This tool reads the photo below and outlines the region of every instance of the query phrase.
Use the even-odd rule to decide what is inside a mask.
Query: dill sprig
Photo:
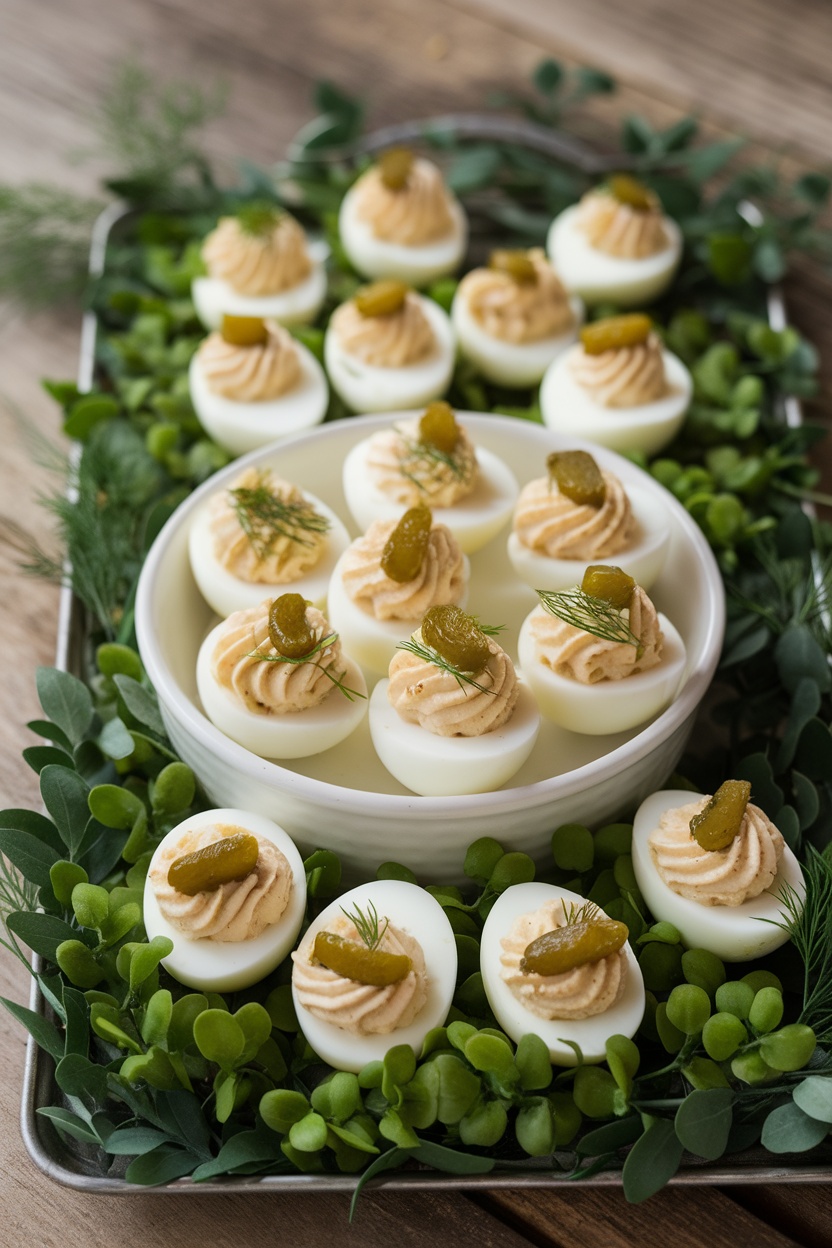
[[[783,920],[766,920],[788,933],[802,961],[804,970],[803,1005],[799,1021],[815,1030],[819,1045],[824,1046],[832,1042],[832,862],[811,845],[807,845],[803,868],[806,890],[805,900],[788,884],[777,894],[786,913]]]
[[[272,553],[277,539],[282,538],[308,548],[314,547],[315,541],[303,534],[325,534],[331,527],[328,519],[317,512],[312,504],[304,498],[289,502],[267,487],[268,474],[260,473],[256,486],[235,488],[229,491],[231,502],[241,527],[259,558],[265,559]]]
[[[301,665],[313,660],[315,655],[322,653],[326,648],[337,640],[339,636],[338,632],[334,632],[318,640],[316,644],[307,654],[297,657],[286,656],[278,653],[269,655],[258,648],[248,653],[246,657],[253,658],[259,661],[273,663],[287,663],[293,665]],[[327,665],[317,662],[311,663],[325,674],[341,693],[351,702],[356,698],[365,699],[366,695],[345,685],[342,679],[333,672],[334,661]]]
[[[380,928],[380,919],[374,903],[369,901],[366,915],[357,904],[352,912],[341,907],[343,913],[354,925],[361,940],[369,950],[374,950],[380,945],[389,926],[389,918],[385,917],[383,924]]]
[[[27,308],[42,307],[80,298],[87,283],[90,229],[102,206],[100,202],[72,194],[62,188],[39,184],[31,184],[20,187],[0,186],[0,295],[14,298]]]
[[[271,234],[283,214],[283,210],[276,204],[265,200],[256,200],[240,206],[236,212],[236,217],[243,232],[255,237],[263,237]]]
[[[0,854],[0,926],[5,927],[5,922],[9,914],[16,911],[33,912],[37,909],[37,887],[28,881],[4,858]],[[29,962],[11,932],[6,928],[8,941],[0,937],[0,945],[19,959],[27,969],[31,970]]]
[[[544,609],[552,615],[581,630],[605,640],[635,646],[640,655],[642,648],[640,640],[631,630],[628,623],[619,610],[605,600],[593,597],[580,589],[556,592],[543,590],[536,591]]]
[[[426,491],[430,485],[441,479],[440,468],[445,467],[457,481],[465,478],[465,467],[457,456],[425,442],[409,438],[398,428],[406,447],[406,457],[401,462],[399,470],[404,477],[409,480],[420,490]]]
[[[566,926],[571,926],[582,923],[590,923],[599,916],[599,907],[591,902],[587,902],[578,907],[574,902],[564,903],[563,909]]]
[[[412,638],[398,643],[397,648],[408,651],[424,661],[453,676],[460,688],[470,686],[482,693],[496,695],[496,690],[485,686],[474,678],[474,673],[466,672],[448,661],[436,650],[422,642],[416,642]],[[482,632],[487,630],[480,626]]]

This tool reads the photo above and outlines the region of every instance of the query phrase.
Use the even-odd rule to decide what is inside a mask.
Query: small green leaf
[[[45,805],[72,859],[76,857],[83,840],[89,817],[88,801],[89,787],[80,775],[62,766],[47,765],[40,774],[40,790]]]
[[[123,674],[115,674],[114,681],[128,711],[139,724],[158,736],[164,738],[165,734],[164,724],[158,709],[158,704],[154,693],[131,677]]]
[[[639,1203],[653,1195],[664,1187],[675,1174],[681,1161],[683,1150],[682,1142],[678,1139],[673,1122],[666,1119],[652,1118],[644,1133],[634,1144],[626,1158],[622,1172],[622,1183],[625,1196],[629,1203]]]
[[[761,1139],[763,1146],[769,1151],[777,1154],[805,1152],[819,1144],[826,1136],[829,1130],[829,1123],[810,1116],[795,1102],[791,1101],[772,1110],[764,1124]]]
[[[677,1111],[675,1119],[676,1133],[684,1148],[695,1155],[713,1161],[722,1156],[726,1149],[732,1124],[734,1095],[730,1088],[713,1088],[706,1090],[695,1090],[686,1097]]]
[[[139,1157],[130,1164],[125,1173],[128,1182],[148,1186],[159,1186],[191,1173],[202,1159],[190,1151],[165,1143]]]
[[[810,1075],[795,1087],[793,1095],[794,1103],[806,1114],[817,1121],[828,1124],[832,1124],[832,1081],[827,1077],[815,1075]]]
[[[16,1020],[26,1028],[39,1046],[58,1062],[64,1056],[64,1041],[53,1024],[42,1016],[23,1006],[0,996],[0,1002]]]
[[[84,683],[67,672],[48,667],[39,667],[36,673],[37,692],[42,707],[49,720],[57,726],[73,746],[83,740],[92,723],[94,710],[90,691]]]
[[[232,1069],[239,1060],[245,1048],[246,1038],[242,1029],[231,1015],[218,1009],[209,1009],[198,1014],[193,1023],[194,1040],[199,1050],[208,1061],[214,1062],[226,1071]]]
[[[25,878],[40,887],[49,888],[52,884],[51,870],[58,858],[56,851],[48,844],[29,833],[17,829],[0,827],[0,851]]]
[[[15,911],[6,916],[6,926],[36,953],[54,962],[58,948],[64,941],[77,939],[78,931],[60,918],[38,912]]]

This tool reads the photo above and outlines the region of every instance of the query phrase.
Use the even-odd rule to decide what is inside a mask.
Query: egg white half
[[[773,924],[787,921],[788,914],[779,895],[789,886],[801,899],[805,898],[806,888],[802,870],[793,852],[785,845],[777,876],[768,890],[738,906],[708,906],[678,895],[662,879],[654,865],[648,840],[665,812],[687,805],[704,795],[684,790],[667,790],[654,793],[641,804],[635,817],[632,852],[634,873],[647,907],[656,919],[670,922],[678,928],[686,945],[691,948],[703,948],[728,961],[742,962],[753,960],[771,953],[789,939],[787,932]]]
[[[484,988],[492,1010],[501,1028],[516,1042],[529,1033],[538,1035],[548,1046],[551,1063],[561,1066],[575,1066],[578,1058],[566,1041],[580,1045],[585,1062],[596,1063],[604,1060],[606,1040],[619,1033],[632,1038],[640,1025],[644,1012],[645,996],[642,976],[637,960],[629,942],[623,946],[628,964],[623,995],[612,1007],[601,1014],[582,1020],[546,1020],[529,1011],[514,995],[500,974],[501,940],[506,937],[515,921],[525,915],[534,912],[554,897],[580,907],[587,899],[564,888],[540,882],[531,882],[510,886],[497,900],[485,921],[481,942],[481,967]]]
[[[344,195],[339,214],[339,232],[342,244],[350,261],[359,273],[371,279],[391,278],[403,280],[415,286],[424,286],[440,277],[455,272],[461,264],[467,244],[467,218],[461,204],[452,193],[448,193],[453,226],[447,236],[435,241],[415,247],[377,238],[369,225],[358,216],[356,208],[358,200],[358,191],[354,186]]]
[[[197,315],[205,327],[211,330],[219,329],[224,315],[251,316],[272,319],[287,327],[314,322],[326,298],[327,284],[325,261],[328,249],[325,244],[311,244],[308,249],[312,266],[308,275],[294,286],[277,293],[265,296],[253,296],[240,294],[224,279],[203,276],[195,278],[192,284],[192,297]]]
[[[435,735],[419,725],[404,721],[388,701],[389,679],[377,683],[370,700],[369,723],[371,738],[378,757],[390,773],[406,787],[419,795],[440,797],[493,791],[510,779],[527,759],[536,742],[540,726],[540,717],[534,697],[519,673],[519,697],[511,717],[506,724],[479,737],[444,737]]]
[[[641,451],[646,455],[652,455],[671,442],[681,428],[692,396],[692,381],[690,373],[680,359],[666,350],[661,350],[669,393],[655,401],[629,408],[611,408],[598,403],[574,380],[569,367],[571,352],[560,355],[548,369],[541,384],[540,395],[541,412],[544,424],[561,435],[578,438],[621,452]]]
[[[322,423],[329,401],[328,385],[323,369],[310,351],[299,342],[294,342],[301,367],[301,380],[290,391],[276,399],[256,402],[240,402],[217,394],[208,387],[198,353],[192,359],[189,371],[190,396],[197,415],[207,433],[217,442],[236,456]]]
[[[625,571],[647,591],[656,580],[664,567],[670,540],[671,528],[667,510],[654,494],[634,486],[627,486],[626,491],[631,504],[636,524],[634,535],[626,549],[610,556],[610,560]],[[601,562],[597,560],[553,558],[531,549],[521,542],[514,531],[508,537],[508,554],[517,576],[532,588],[556,591],[571,589],[580,580],[588,562]]]
[[[677,694],[682,682],[686,661],[686,649],[680,634],[663,613],[658,616],[664,639],[662,658],[657,666],[616,681],[606,680],[587,685],[557,674],[539,661],[530,626],[533,618],[546,618],[547,612],[539,605],[526,618],[519,633],[518,650],[519,661],[543,715],[570,731],[592,735],[603,735],[628,730],[650,719],[669,704]]]
[[[480,473],[474,490],[451,507],[432,507],[434,523],[446,525],[450,529],[462,550],[469,554],[479,549],[499,533],[510,519],[519,491],[517,480],[502,460],[491,452],[479,447],[475,450]],[[375,519],[399,519],[406,509],[406,505],[392,500],[376,486],[366,465],[369,438],[354,446],[345,458],[343,472],[343,487],[347,504],[357,525],[365,531]]]
[[[421,617],[415,620],[380,620],[364,611],[350,596],[344,586],[342,575],[343,555],[336,565],[329,583],[326,614],[333,628],[337,629],[345,649],[365,670],[376,675],[386,675],[398,642],[408,639],[421,622]],[[464,557],[464,591],[455,604],[464,609],[467,603],[470,574],[470,562]]]
[[[395,411],[424,405],[444,394],[450,383],[455,361],[455,339],[450,320],[442,308],[431,299],[416,295],[433,332],[436,348],[426,360],[398,368],[372,366],[343,350],[333,329],[327,329],[324,342],[325,363],[332,387],[353,411],[364,413]]]
[[[390,1048],[407,1043],[418,1055],[427,1032],[445,1022],[452,1003],[457,973],[457,952],[453,930],[442,908],[433,896],[417,885],[395,880],[384,880],[364,884],[339,897],[311,923],[308,933],[313,941],[318,932],[325,930],[332,919],[341,916],[343,908],[353,912],[357,904],[364,912],[372,901],[381,919],[388,917],[391,923],[416,939],[423,950],[428,980],[426,1003],[409,1026],[381,1035],[355,1035],[314,1016],[300,1002],[293,985],[293,1000],[303,1034],[314,1051],[326,1062],[337,1069],[357,1073],[368,1061],[381,1060]]]
[[[457,292],[452,304],[451,316],[461,354],[475,364],[483,376],[497,384],[509,387],[525,387],[537,384],[552,361],[577,340],[579,330],[584,321],[584,307],[580,298],[573,296],[569,300],[575,323],[562,334],[527,343],[511,343],[487,333],[471,313],[468,301],[463,292]]]
[[[555,218],[550,227],[547,239],[547,252],[565,286],[582,297],[588,305],[610,301],[624,308],[646,305],[656,299],[671,284],[682,255],[683,239],[678,225],[669,217],[663,216],[663,223],[669,242],[664,249],[652,256],[636,259],[612,256],[592,246],[575,222],[581,206],[573,205]]]
[[[302,491],[304,498],[313,505],[317,513],[327,519],[330,524],[318,562],[296,581],[271,584],[262,581],[254,582],[241,579],[220,564],[215,555],[213,535],[211,531],[211,505],[214,498],[207,498],[194,515],[189,532],[189,554],[192,573],[203,596],[217,614],[224,617],[236,611],[256,606],[267,597],[295,591],[318,607],[325,601],[330,578],[340,556],[350,543],[349,533],[337,515],[317,497],[307,491]]]
[[[343,655],[346,671],[342,682],[359,695],[350,700],[333,686],[332,692],[317,706],[293,713],[260,715],[250,712],[233,692],[218,684],[212,672],[211,657],[224,629],[224,622],[212,629],[203,642],[198,653],[196,677],[199,696],[207,716],[220,731],[255,754],[268,759],[304,758],[323,752],[342,741],[355,730],[367,711],[367,685],[361,669],[348,655]]]
[[[172,953],[161,962],[164,968],[178,981],[196,990],[206,992],[232,992],[248,987],[260,981],[287,957],[294,946],[304,918],[306,903],[306,879],[302,858],[294,843],[282,827],[264,816],[233,808],[217,808],[191,816],[171,830],[156,848],[150,865],[151,870],[162,851],[179,840],[184,833],[217,824],[235,826],[274,843],[288,861],[292,875],[292,885],[285,911],[278,921],[249,941],[227,942],[207,938],[195,940],[172,926],[162,914],[149,875],[145,885],[143,904],[145,929],[150,940],[157,936],[168,936],[175,944]]]

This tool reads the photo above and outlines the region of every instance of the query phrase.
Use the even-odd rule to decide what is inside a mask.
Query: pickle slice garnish
[[[751,793],[751,784],[746,781],[727,780],[723,783],[701,811],[690,820],[691,835],[703,849],[710,851],[726,849],[740,832]]]
[[[414,153],[408,148],[400,146],[391,148],[384,152],[377,162],[382,183],[390,190],[401,190],[406,186],[414,163]]]
[[[556,483],[560,492],[577,504],[600,508],[604,504],[606,497],[606,485],[601,472],[594,458],[588,452],[577,450],[576,451],[554,452],[547,457],[547,465],[550,478]]]
[[[434,650],[444,661],[462,672],[477,673],[483,670],[488,663],[490,652],[488,640],[475,619],[453,605],[441,605],[430,608],[422,621],[421,634],[424,644]]]
[[[628,607],[636,584],[635,580],[616,565],[589,565],[585,570],[581,585],[582,591],[589,596],[606,602],[618,610]]]
[[[526,251],[520,250],[497,249],[491,252],[489,258],[489,268],[508,274],[518,285],[531,285],[537,282],[537,271],[532,260]]]
[[[365,944],[350,940],[328,931],[321,931],[315,937],[313,953],[317,961],[340,976],[371,986],[384,987],[400,982],[409,974],[412,968],[412,959],[406,955],[389,953],[378,948],[369,949]]]
[[[460,436],[460,431],[452,406],[443,400],[435,400],[428,405],[419,421],[419,442],[446,454],[452,454],[456,447]]]
[[[168,871],[168,884],[179,892],[189,896],[202,892],[216,891],[225,883],[244,879],[255,869],[259,855],[259,845],[256,837],[248,833],[234,833],[191,853],[186,854],[174,860]]]
[[[642,212],[650,211],[654,207],[655,198],[651,191],[639,180],[628,174],[619,174],[611,176],[606,184],[609,191],[617,202]]]
[[[406,583],[414,580],[422,568],[427,550],[432,524],[432,513],[428,507],[420,505],[405,512],[385,543],[380,562],[385,575],[397,583]]]
[[[307,620],[306,613],[307,603],[301,595],[296,593],[288,593],[279,597],[272,602],[269,613],[269,636],[274,649],[286,658],[297,659],[309,654],[316,646],[319,639]]]
[[[646,314],[633,313],[605,318],[583,327],[580,332],[580,339],[586,353],[590,355],[600,354],[608,350],[613,350],[640,345],[646,342],[652,330],[652,321]]]
[[[520,972],[526,974],[534,973],[547,976],[565,973],[583,965],[595,962],[619,951],[628,939],[627,925],[601,916],[584,921],[570,922],[563,926],[543,934],[527,945],[520,963]]]
[[[410,289],[406,283],[395,279],[382,279],[359,289],[354,297],[355,306],[363,317],[379,317],[393,315],[401,310]]]
[[[268,340],[268,332],[263,318],[251,316],[238,316],[226,314],[222,317],[221,335],[224,340],[231,345],[247,347],[251,346],[262,345]]]

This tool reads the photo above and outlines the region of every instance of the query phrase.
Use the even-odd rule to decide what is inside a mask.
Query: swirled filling
[[[627,969],[625,949],[559,974],[549,975],[521,971],[520,964],[528,945],[539,937],[565,925],[567,920],[562,901],[554,898],[534,912],[518,918],[502,941],[501,976],[517,1000],[533,1014],[546,1019],[583,1019],[602,1013],[614,1005],[624,991]]]
[[[654,667],[661,661],[663,637],[657,613],[652,602],[641,587],[635,586],[629,607],[622,610],[621,615],[639,645],[599,637],[558,618],[539,608],[531,616],[530,630],[535,642],[538,660],[558,675],[585,684],[619,680]]]
[[[478,467],[475,450],[464,428],[459,426],[459,438],[451,454],[438,453],[431,446],[420,441],[420,419],[415,418],[373,435],[368,444],[366,466],[375,486],[390,499],[409,507],[425,503],[433,507],[450,507],[472,492],[478,481]]]
[[[390,922],[378,946],[384,952],[409,956],[413,967],[401,981],[382,987],[366,984],[341,976],[314,959],[314,934],[307,933],[297,951],[293,952],[293,985],[300,1003],[318,1018],[355,1035],[388,1034],[412,1023],[426,1003],[428,979],[423,952],[418,940]],[[327,924],[327,930],[348,940],[361,940],[353,922],[345,915],[335,917]]]
[[[332,331],[344,353],[359,359],[369,366],[383,368],[403,368],[422,362],[435,353],[437,348],[435,336],[416,295],[408,291],[399,310],[385,315],[363,315],[352,300],[335,309],[330,323]]]
[[[464,557],[450,530],[444,525],[432,525],[421,569],[414,580],[399,582],[387,576],[380,563],[387,540],[398,524],[396,520],[378,520],[373,522],[365,535],[353,543],[345,555],[342,567],[343,583],[350,598],[368,614],[379,620],[420,620],[431,606],[458,603],[465,589]]]
[[[568,357],[568,363],[573,380],[599,405],[615,408],[630,408],[653,402],[663,397],[668,390],[660,341],[656,335],[651,334],[646,342],[591,354],[579,347],[573,348]]]
[[[378,239],[407,246],[422,246],[447,237],[454,229],[454,219],[447,190],[439,168],[427,159],[417,158],[413,162],[404,185],[396,188],[386,185],[379,167],[373,167],[359,179],[355,187],[355,209],[357,217],[368,225],[373,235]]]
[[[286,394],[298,385],[302,376],[300,360],[292,338],[286,330],[273,321],[265,321],[267,336],[265,343],[248,346],[240,346],[227,342],[220,332],[212,332],[200,346],[198,356],[208,389],[226,398],[240,402],[261,402],[276,399]]]
[[[297,580],[320,560],[327,543],[326,531],[294,526],[288,521],[283,529],[256,526],[249,515],[245,526],[242,517],[246,514],[235,500],[235,491],[242,491],[254,496],[262,491],[286,506],[289,518],[293,507],[309,507],[299,487],[250,467],[236,478],[229,488],[213,499],[210,525],[214,556],[219,564],[238,579],[251,583],[288,584]]]
[[[287,213],[275,213],[267,228],[253,232],[247,231],[237,217],[222,218],[203,243],[202,256],[211,277],[224,280],[241,295],[259,297],[277,294],[298,285],[311,272],[311,262],[307,251],[304,231],[295,219]]]
[[[292,714],[319,705],[336,687],[331,675],[340,679],[346,672],[338,636],[306,661],[284,661],[272,644],[269,633],[269,614],[271,599],[257,606],[234,613],[226,620],[212,656],[211,669],[217,683],[237,696],[249,712],[262,715]],[[306,619],[319,643],[333,634],[322,612],[309,605],[306,609]]]
[[[486,333],[495,338],[517,345],[534,342],[563,334],[574,325],[574,315],[565,289],[540,248],[534,248],[527,253],[535,272],[535,281],[519,282],[507,272],[492,268],[478,268],[466,275],[459,284],[459,297],[464,299],[471,315]]]
[[[677,894],[706,906],[738,906],[768,889],[775,879],[784,847],[784,838],[759,807],[749,802],[738,833],[725,849],[704,850],[690,832],[690,820],[702,810],[710,799],[706,797],[682,807],[667,811],[661,817],[659,827],[652,832],[649,839],[651,857],[662,880]]]
[[[642,259],[659,253],[668,246],[668,237],[663,221],[660,202],[654,196],[650,196],[650,207],[640,210],[628,204],[619,202],[613,195],[602,189],[589,191],[582,199],[575,223],[592,247],[609,255],[623,259]]]
[[[201,891],[191,895],[180,892],[168,883],[168,871],[175,859],[204,848],[224,838],[247,830],[236,826],[212,825],[184,833],[176,842],[160,852],[150,873],[150,880],[162,915],[176,929],[192,939],[212,939],[224,942],[238,942],[254,938],[281,918],[287,906],[292,886],[292,873],[288,861],[275,844],[266,838],[257,837],[259,852],[255,869],[243,879],[229,881],[212,890]]]
[[[627,494],[620,480],[610,472],[602,471],[606,496],[600,507],[575,502],[559,489],[557,483],[549,478],[539,478],[528,483],[520,493],[514,515],[514,531],[523,545],[548,557],[590,561],[611,556],[627,547],[635,530],[635,521]]]
[[[403,720],[420,726],[435,735],[446,737],[477,737],[499,728],[510,719],[519,695],[516,673],[510,658],[492,638],[488,638],[489,659],[484,669],[473,675],[474,685],[408,651],[398,650],[389,665],[388,700]],[[413,640],[422,643],[421,632],[416,631]]]

